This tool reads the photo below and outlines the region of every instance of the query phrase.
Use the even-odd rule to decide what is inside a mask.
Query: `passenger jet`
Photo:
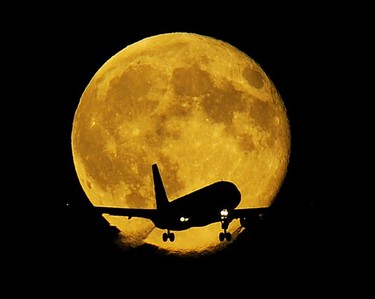
[[[208,225],[215,222],[220,222],[222,230],[219,234],[219,241],[231,241],[231,234],[226,230],[233,219],[239,219],[242,226],[261,219],[268,207],[234,209],[239,205],[242,195],[234,183],[227,181],[217,181],[198,190],[170,201],[167,196],[157,164],[155,163],[152,168],[156,205],[156,209],[123,208],[115,207],[106,207],[96,206],[94,207],[99,213],[117,216],[138,217],[150,219],[158,229],[166,230],[161,237],[165,243],[168,239],[172,242],[176,239],[173,231],[179,231],[186,230],[193,227],[200,227]]]

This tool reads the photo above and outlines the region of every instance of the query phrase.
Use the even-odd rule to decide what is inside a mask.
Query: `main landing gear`
[[[219,239],[221,242],[225,240],[230,241],[231,241],[231,233],[227,232],[227,229],[229,225],[229,221],[228,221],[227,217],[222,217],[221,220],[221,226],[224,231],[219,233]]]
[[[165,231],[162,236],[163,241],[165,242],[169,239],[172,243],[175,239],[175,237],[174,233],[170,232],[169,228],[166,233]]]

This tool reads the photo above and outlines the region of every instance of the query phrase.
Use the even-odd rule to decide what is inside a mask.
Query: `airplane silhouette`
[[[219,233],[219,241],[231,241],[231,233],[226,230],[233,219],[240,219],[241,226],[245,227],[255,221],[261,220],[268,207],[234,209],[239,205],[242,195],[234,183],[227,181],[218,181],[193,192],[170,201],[167,196],[157,164],[155,162],[152,167],[156,205],[156,209],[123,208],[113,207],[93,206],[100,214],[108,214],[117,216],[138,217],[150,219],[157,228],[168,230],[161,235],[164,242],[169,239],[172,243],[175,239],[175,235],[172,231],[179,231],[188,229],[192,227],[201,227],[216,222],[220,222],[223,231]]]

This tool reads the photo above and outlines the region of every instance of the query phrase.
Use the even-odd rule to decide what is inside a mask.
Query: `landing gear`
[[[219,239],[221,242],[225,240],[226,239],[227,241],[231,241],[231,234],[225,230],[224,232],[220,232],[219,237]]]
[[[172,233],[168,230],[167,232],[163,233],[162,238],[165,243],[168,239],[172,242],[175,240],[175,236],[174,233]]]
[[[219,239],[221,242],[225,240],[230,241],[231,241],[231,233],[227,232],[227,229],[229,225],[229,222],[227,218],[226,217],[222,217],[221,222],[221,226],[224,231],[219,233]]]

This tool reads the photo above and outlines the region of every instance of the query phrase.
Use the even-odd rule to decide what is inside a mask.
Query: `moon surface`
[[[129,45],[108,59],[94,75],[83,92],[74,115],[71,137],[71,143],[74,164],[79,181],[89,200],[96,206],[139,208],[156,208],[155,201],[151,165],[157,163],[170,201],[214,182],[224,180],[234,182],[241,192],[242,200],[238,208],[267,207],[271,205],[277,194],[287,173],[290,151],[290,129],[286,108],[275,86],[259,64],[239,49],[221,40],[193,33],[177,32],[151,36]],[[229,242],[219,242],[220,223],[175,232],[175,242],[162,242],[163,230],[157,229],[149,219],[103,215],[109,222],[120,230],[119,242],[126,248],[149,244],[172,253],[210,252],[224,246]],[[234,219],[227,230],[233,234],[232,243],[242,231],[239,221]]]

